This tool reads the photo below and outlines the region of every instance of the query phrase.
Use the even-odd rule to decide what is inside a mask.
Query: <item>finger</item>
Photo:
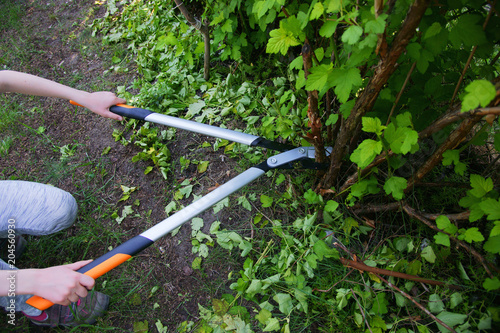
[[[80,285],[81,285],[87,289],[89,290],[93,288],[95,283],[95,280],[91,277],[87,275],[83,274],[82,274],[79,280]]]
[[[110,111],[105,111],[107,112],[103,115],[105,116],[112,119],[120,121],[124,120],[123,119],[123,117],[114,113]]]
[[[88,293],[88,289],[81,285],[80,285],[75,288],[75,294],[80,297],[86,297]]]
[[[64,266],[73,270],[75,270],[75,271],[88,264],[93,261],[92,260],[92,259],[88,260],[80,261],[77,262],[65,265]]]
[[[68,296],[68,298],[69,302],[74,303],[72,302],[76,302],[78,301],[80,297],[75,293],[72,293],[72,294]]]

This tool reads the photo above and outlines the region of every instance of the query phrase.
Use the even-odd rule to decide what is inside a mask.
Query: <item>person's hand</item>
[[[87,296],[89,290],[93,288],[95,281],[92,277],[76,272],[79,269],[93,260],[87,260],[65,265],[51,267],[43,269],[30,269],[17,271],[20,273],[18,282],[20,287],[26,288],[30,289],[30,293],[44,298],[55,304],[68,305],[73,302],[76,302],[81,297]]]
[[[115,93],[102,91],[103,92],[99,92],[89,93],[82,102],[75,101],[89,109],[93,112],[107,118],[109,118],[120,121],[124,119],[122,116],[115,114],[109,111],[109,108],[113,105],[127,102],[123,99],[118,97],[114,94]]]

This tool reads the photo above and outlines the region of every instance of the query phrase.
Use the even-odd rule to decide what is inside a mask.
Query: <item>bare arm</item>
[[[72,302],[76,302],[81,297],[85,297],[89,289],[93,288],[95,280],[91,277],[75,271],[92,261],[86,260],[66,265],[56,266],[43,269],[28,269],[5,271],[0,271],[0,296],[7,296],[33,294],[44,298],[56,304],[68,305]],[[13,293],[13,295],[8,294]]]
[[[117,120],[122,120],[122,117],[109,111],[110,106],[121,103],[125,103],[124,99],[119,98],[114,94],[110,92],[99,92],[91,93],[76,89],[36,76],[24,73],[8,70],[0,71],[0,92],[12,92],[38,96],[55,97],[74,101],[84,106],[93,112],[105,117]]]

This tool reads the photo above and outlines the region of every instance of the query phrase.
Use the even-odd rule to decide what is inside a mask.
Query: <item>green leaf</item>
[[[476,108],[480,105],[485,108],[494,98],[496,94],[496,90],[493,84],[486,80],[475,80],[466,87],[465,90],[467,92],[464,96],[462,103],[461,112],[465,112]]]
[[[362,80],[359,68],[350,68],[348,69],[334,69],[329,76],[329,81],[335,88],[334,90],[341,103],[345,103],[348,99],[352,91],[353,91],[362,84]]]
[[[495,221],[494,224],[494,226],[490,232],[490,237],[491,237],[495,236],[500,235],[500,221]]]
[[[462,293],[456,292],[450,296],[450,308],[452,309],[454,308],[463,302],[463,298],[461,294]]]
[[[483,288],[487,290],[488,291],[496,290],[500,288],[500,281],[498,277],[494,277],[493,279],[487,277],[483,284]]]
[[[237,203],[241,205],[241,206],[249,211],[253,210],[252,209],[252,207],[250,203],[247,198],[243,195],[243,196],[238,197]]]
[[[145,169],[144,174],[149,174],[153,169],[153,167],[151,166],[149,166]]]
[[[329,77],[332,71],[333,66],[331,64],[327,65],[321,65],[311,68],[311,72],[308,76],[306,83],[306,89],[310,91],[315,90],[322,91],[326,89],[330,88],[329,83]]]
[[[375,141],[371,139],[367,139],[362,142],[350,156],[350,160],[358,165],[358,167],[362,169],[369,165],[382,150],[382,143],[379,141]]]
[[[495,200],[491,198],[489,198],[479,203],[479,205],[480,209],[487,215],[487,219],[490,220],[495,220],[500,219],[500,198],[499,200]]]
[[[434,263],[435,262],[436,256],[431,246],[429,245],[423,249],[421,254],[422,258],[426,259],[427,262]]]
[[[250,284],[246,291],[247,294],[251,297],[257,293],[260,293],[262,290],[262,281],[260,280],[253,279]]]
[[[202,258],[198,256],[199,257],[196,257],[193,261],[191,265],[193,269],[197,270],[201,269],[201,266]]]
[[[448,235],[441,232],[437,233],[439,234],[434,235],[434,239],[436,244],[440,244],[445,246],[450,247],[450,240]]]
[[[387,308],[388,302],[385,297],[386,297],[386,294],[382,292],[383,293],[377,293],[376,297],[373,303],[372,309],[376,314],[380,314],[380,315],[388,313],[388,309]]]
[[[439,314],[436,317],[452,328],[457,325],[462,324],[467,319],[467,315],[465,314],[460,314],[444,311]],[[438,325],[439,329],[443,332],[447,332],[449,331],[439,324]]]
[[[310,20],[315,20],[321,17],[324,11],[324,8],[322,2],[319,2],[315,3],[311,11],[310,16]]]
[[[386,128],[382,125],[380,120],[379,118],[363,117],[362,118],[362,130],[369,133],[374,133],[378,135],[381,135],[383,130]]]
[[[229,206],[229,198],[227,197],[217,203],[213,206],[213,210],[214,214],[216,214],[224,208]]]
[[[489,237],[488,239],[483,246],[484,250],[489,252],[492,253],[496,254],[500,253],[500,236],[492,236],[494,237]]]
[[[261,309],[257,315],[255,317],[261,324],[265,324],[272,316],[271,312],[269,310],[265,309]]]
[[[147,320],[143,321],[133,322],[133,332],[136,333],[147,333],[148,331],[148,321]]]
[[[383,14],[378,16],[375,20],[368,21],[365,25],[365,32],[368,33],[380,34],[384,32],[385,30],[387,14]]]
[[[429,309],[431,312],[436,314],[439,313],[445,309],[444,303],[443,302],[438,294],[431,294],[429,298],[429,304],[428,302]]]
[[[360,38],[363,33],[363,29],[359,26],[353,25],[351,26],[345,30],[341,38],[343,42],[351,45],[354,44],[359,41]]]
[[[280,326],[279,321],[277,318],[270,318],[266,323],[266,325],[264,329],[263,328],[263,332],[269,332],[278,331],[280,330]]]
[[[473,173],[470,177],[470,181],[472,189],[470,193],[479,198],[484,196],[487,193],[493,189],[493,182],[491,178],[485,179],[479,175]]]
[[[465,14],[458,17],[457,24],[453,28],[450,33],[449,38],[455,48],[459,48],[462,43],[466,46],[470,47],[476,45],[480,45],[486,42],[486,38],[485,34],[481,25],[483,20],[482,16],[476,15]]]
[[[332,200],[328,200],[325,206],[325,211],[330,212],[330,213],[335,211],[338,208],[339,204],[338,202]],[[500,226],[499,227],[500,229]]]
[[[337,291],[336,300],[338,304],[337,303],[337,307],[340,311],[341,310],[348,304],[348,297],[350,297],[351,296],[350,289],[342,288],[340,288],[335,291]]]
[[[336,124],[339,118],[339,114],[331,114],[325,123],[326,126],[328,126]]]
[[[266,195],[262,194],[260,197],[260,200],[262,204],[262,207],[266,208],[271,206],[273,202],[273,198],[270,197]]]
[[[330,247],[322,240],[317,240],[314,244],[313,248],[314,252],[318,257],[319,261],[323,260],[323,257],[329,258],[333,258],[337,259],[339,258],[339,254],[337,250]]]
[[[400,127],[396,128],[393,123],[390,123],[384,132],[384,137],[390,145],[392,151],[397,154],[406,154],[412,150],[413,145],[417,144],[418,140],[418,133],[410,128],[406,127]]]
[[[324,22],[319,31],[320,36],[327,38],[331,37],[335,32],[338,24],[338,21],[331,18],[328,19],[328,20]]]
[[[441,215],[436,218],[436,223],[438,228],[453,235],[454,234],[458,231],[458,229],[455,225],[451,223],[447,216]]]
[[[252,249],[252,243],[245,240],[242,240],[239,244],[238,246],[240,250],[242,250],[241,254],[240,255],[241,257],[245,257]]]
[[[267,45],[266,50],[267,53],[280,53],[285,56],[289,47],[294,46],[300,45],[300,41],[295,37],[293,31],[287,30],[283,27],[287,26],[283,23],[283,19],[280,23],[280,29],[275,29],[270,31],[270,38]]]
[[[459,161],[459,150],[447,150],[442,154],[443,158],[442,163],[444,166],[448,166],[452,164],[457,164]]]
[[[494,134],[494,146],[498,153],[499,151],[500,153],[500,131]]]
[[[293,303],[290,294],[280,293],[279,293],[272,297],[278,304],[279,306],[279,310],[284,314],[288,316],[291,312],[293,308]]]
[[[342,0],[327,0],[328,2],[327,9],[325,10],[329,13],[334,13],[340,11],[340,10],[342,7]]]
[[[422,39],[424,40],[432,37],[439,34],[440,33],[442,29],[441,25],[437,22],[434,22],[425,32]]]
[[[402,199],[404,194],[404,190],[407,186],[407,181],[406,179],[401,177],[394,176],[388,179],[387,179],[383,187],[387,195],[392,194],[392,195],[396,200],[400,200]]]
[[[412,117],[410,112],[407,112],[397,115],[396,119],[396,123],[398,127],[413,127],[412,122]]]
[[[206,172],[207,169],[209,164],[209,161],[200,161],[200,162],[197,167],[198,173],[202,173]]]
[[[480,231],[475,227],[471,227],[473,228],[469,228],[462,234],[464,240],[470,243],[475,242],[479,242],[484,241],[484,238]]]
[[[347,217],[344,222],[342,226],[342,228],[347,235],[350,235],[352,228],[360,227],[357,221],[353,218],[351,217]]]

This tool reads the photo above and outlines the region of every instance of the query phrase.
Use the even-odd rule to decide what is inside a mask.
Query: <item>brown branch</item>
[[[405,193],[411,190],[416,182],[418,182],[434,168],[443,158],[443,154],[446,150],[453,149],[461,142],[462,142],[473,127],[481,120],[481,116],[473,116],[473,117],[466,119],[461,123],[457,129],[455,129],[427,160],[424,163],[409,180]]]
[[[402,208],[409,216],[414,218],[422,222],[432,229],[436,231],[444,233],[448,235],[450,239],[457,243],[460,246],[468,251],[481,263],[488,275],[492,278],[494,277],[491,271],[488,266],[490,265],[498,272],[500,272],[496,267],[486,261],[482,255],[469,245],[443,230],[440,229],[420,213],[406,204]]]
[[[500,115],[500,107],[491,107],[489,108],[481,108],[469,111],[470,112],[460,112],[459,108],[453,112],[449,113],[437,120],[435,122],[419,133],[419,140],[424,139],[429,137],[440,130],[451,124],[464,119],[478,116],[495,115]],[[387,160],[387,157],[391,157],[395,154],[390,150],[389,153],[383,152],[375,158],[375,160],[363,169],[355,172],[345,181],[338,191],[339,195],[340,195],[350,187],[358,181],[359,174],[362,177],[366,176],[373,168],[381,164]],[[412,186],[432,186],[428,184],[415,184]],[[459,186],[458,184],[453,186]]]
[[[350,209],[353,213],[357,215],[362,214],[369,214],[381,212],[394,211],[398,210],[402,207],[400,202],[394,202],[385,204],[377,205],[356,204]],[[440,216],[446,216],[449,220],[453,221],[468,220],[470,215],[470,211],[464,211],[464,212],[452,214],[434,213],[426,213],[420,212],[421,215],[427,219],[432,221],[436,220]]]
[[[392,203],[385,204],[379,205],[370,205],[362,204],[364,205],[358,204],[354,205],[351,209],[355,214],[367,214],[381,212],[399,210],[401,205],[400,202],[394,202]]]
[[[318,108],[318,90],[307,91],[308,97],[307,99],[308,103],[308,108],[307,113],[309,120],[309,125],[311,130],[307,135],[308,141],[313,144],[317,153],[314,159],[321,164],[325,161],[326,157],[324,150],[324,145],[322,137],[322,128],[321,119]],[[312,66],[312,49],[306,37],[302,49],[303,64],[306,81],[310,73],[310,69]]]
[[[453,285],[449,285],[443,282],[419,277],[420,276],[411,275],[399,272],[388,270],[376,267],[372,267],[367,265],[360,261],[356,261],[343,258],[339,258],[341,262],[344,266],[356,269],[360,271],[369,272],[375,274],[379,274],[391,276],[407,280],[424,283],[432,285],[445,285],[451,288],[456,289],[460,289],[460,287]]]
[[[458,106],[454,111],[446,113],[446,114],[438,119],[432,124],[423,130],[419,134],[419,139],[423,139],[429,137],[433,134],[439,131],[447,126],[460,120],[477,116],[496,115],[500,115],[500,107],[480,108],[466,112],[461,112]],[[497,87],[497,92],[498,90],[500,87]]]
[[[382,277],[376,274],[378,278],[388,285],[390,287],[394,289],[411,301],[413,303],[430,317],[438,323],[447,329],[451,332],[457,332],[452,328],[450,327],[438,318],[432,314],[432,313],[419,303],[412,297],[408,294]]]
[[[349,143],[364,114],[371,110],[381,90],[386,83],[397,68],[397,61],[414,35],[417,28],[428,6],[429,0],[416,0],[410,8],[405,19],[390,48],[386,55],[380,59],[372,77],[356,102],[354,107],[349,117],[345,121],[331,153],[331,166],[323,179],[322,178],[321,187],[326,188],[331,188],[339,175],[343,159],[346,154]]]
[[[469,211],[465,211],[460,213],[452,214],[426,213],[421,213],[423,217],[424,217],[430,220],[435,220],[440,216],[445,216],[451,221],[469,220],[470,213]]]

